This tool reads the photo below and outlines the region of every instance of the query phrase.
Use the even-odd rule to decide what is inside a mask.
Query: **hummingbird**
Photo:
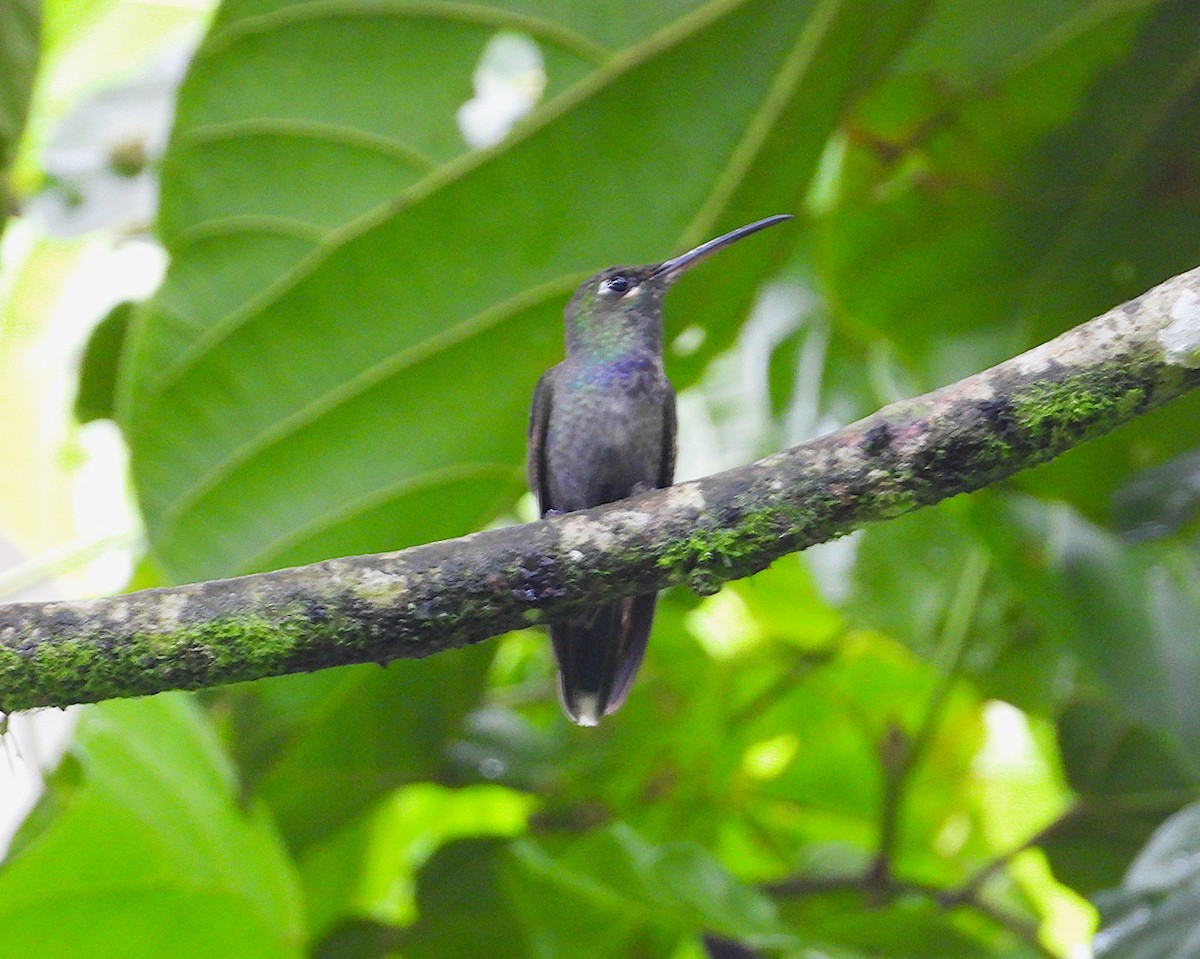
[[[672,484],[676,457],[676,415],[674,390],[663,369],[663,297],[678,278],[711,255],[760,230],[791,218],[778,214],[741,227],[664,262],[641,266],[614,266],[594,274],[577,289],[565,309],[565,359],[542,374],[535,389],[529,427],[528,478],[542,517],[590,508]],[[560,700],[568,717],[578,725],[593,726],[623,703],[642,660],[654,616],[657,592],[623,598],[549,624],[558,671]]]

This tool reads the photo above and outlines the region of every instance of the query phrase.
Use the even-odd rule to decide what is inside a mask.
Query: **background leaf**
[[[1200,119],[1197,59],[1200,26],[1187,0],[1153,4],[1056,3],[1009,24],[992,47],[996,8],[986,3],[952,3],[908,49],[894,75],[866,97],[842,141],[839,192],[818,217],[814,260],[852,350],[865,339],[894,353],[901,368],[900,395],[944,384],[1038,343],[1196,263],[1200,248],[1189,225],[1200,210],[1193,144]],[[1135,430],[1118,431],[1016,481],[1024,488],[1065,498],[1091,518],[1103,521],[1109,497],[1134,468],[1160,463],[1200,442],[1196,397],[1189,397],[1140,422]],[[976,38],[989,37],[985,54]],[[1144,69],[1152,50],[1154,69]]]
[[[39,34],[41,23],[41,0],[3,0],[0,4],[0,231],[8,215],[9,198],[5,181],[8,168],[14,157],[19,136],[25,123],[39,51]]]
[[[1045,850],[1057,874],[1074,888],[1089,895],[1118,883],[1124,865],[1131,860],[1166,816],[1180,808],[1196,795],[1198,780],[1158,731],[1137,724],[1104,697],[1094,692],[1077,696],[1063,712],[1058,721],[1059,741],[1068,782],[1076,792],[1076,813],[1046,836]]]
[[[500,947],[502,955],[528,955],[602,957],[670,955],[682,937],[712,930],[763,944],[783,945],[787,940],[769,899],[735,882],[714,858],[699,848],[681,844],[656,849],[626,827],[612,827],[574,840],[559,850],[524,840],[511,844],[481,840],[456,843],[438,852],[422,872],[417,898],[423,919],[399,938],[399,950],[406,956],[447,955],[464,949]]]
[[[237,805],[233,772],[198,710],[183,695],[165,695],[146,700],[109,703],[87,710],[76,735],[79,781],[55,783],[46,801],[61,807],[57,818],[27,840],[0,869],[0,921],[7,953],[13,956],[160,956],[165,948],[179,956],[245,955],[293,957],[303,954],[294,872],[268,819],[258,810],[245,811]]]
[[[384,668],[365,666],[323,672],[314,676],[288,677],[230,690],[218,708],[233,710],[236,715],[234,753],[243,768],[251,794],[269,805],[285,838],[295,848],[317,841],[404,783],[437,777],[442,772],[447,750],[466,714],[481,694],[493,650],[478,645],[420,661],[398,661]]]
[[[1105,959],[1183,959],[1200,954],[1198,934],[1200,910],[1200,807],[1192,805],[1176,814],[1159,828],[1132,864],[1120,889],[1099,898],[1105,925],[1096,938],[1096,955]]]
[[[75,400],[74,413],[79,422],[85,423],[98,419],[112,419],[115,415],[115,396],[120,356],[135,305],[127,301],[113,308],[91,332],[80,364],[79,385]]]

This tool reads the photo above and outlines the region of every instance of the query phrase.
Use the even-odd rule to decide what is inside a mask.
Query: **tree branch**
[[[891,405],[855,424],[737,469],[599,508],[387,554],[339,559],[287,570],[87,601],[15,604],[0,608],[0,708],[7,711],[201,687],[344,664],[426,656],[617,597],[685,583],[704,593],[760,570],[782,555],[1006,478],[1108,431],[1200,385],[1200,275],[1197,268],[1021,356],[924,396]]]
[[[788,898],[812,897],[848,891],[861,893],[870,908],[881,908],[900,896],[924,897],[947,911],[962,908],[974,911],[1002,927],[1045,959],[1061,959],[1058,955],[1041,941],[1038,923],[1026,917],[1012,913],[990,902],[977,890],[953,899],[947,898],[943,889],[929,884],[907,881],[890,874],[882,876],[873,868],[863,873],[840,875],[793,876],[761,887],[764,892],[777,897]]]

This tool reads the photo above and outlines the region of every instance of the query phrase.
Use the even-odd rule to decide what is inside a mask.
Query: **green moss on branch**
[[[1200,370],[1168,329],[1183,298],[1200,296],[1200,270],[1193,270],[1021,357],[922,397],[900,402],[839,431],[732,471],[596,509],[389,554],[333,560],[301,568],[91,601],[0,606],[0,709],[13,710],[193,688],[343,664],[425,656],[619,597],[685,582],[702,593],[763,568],[779,556],[1002,479],[1099,435],[1200,385]]]

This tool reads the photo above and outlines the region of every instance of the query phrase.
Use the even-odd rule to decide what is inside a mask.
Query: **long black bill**
[[[750,235],[775,224],[791,219],[791,215],[784,214],[773,216],[748,224],[702,244],[687,252],[664,262],[657,267],[650,276],[673,281],[685,272],[718,251]]]

